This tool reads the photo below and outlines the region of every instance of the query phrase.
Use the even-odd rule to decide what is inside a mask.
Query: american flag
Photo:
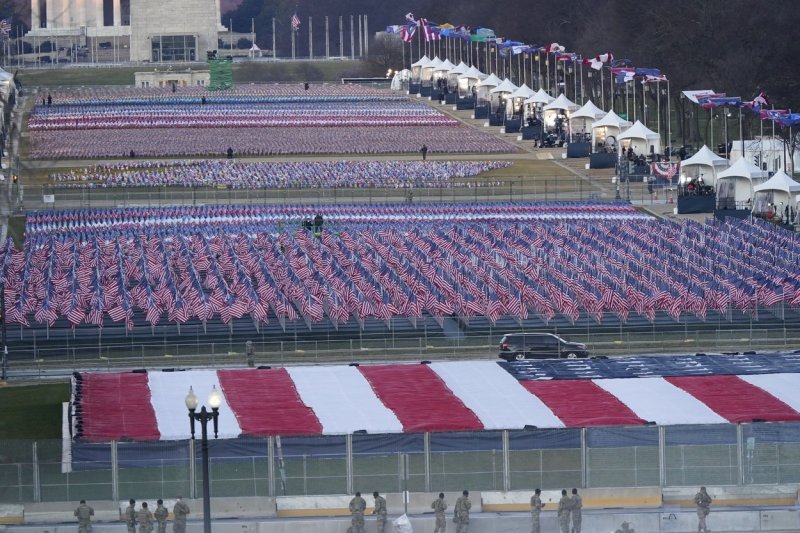
[[[294,31],[298,31],[300,27],[301,23],[301,22],[296,12],[294,12],[291,18],[291,22],[292,30]]]

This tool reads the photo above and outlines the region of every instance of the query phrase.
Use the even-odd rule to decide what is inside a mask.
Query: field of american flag
[[[800,304],[800,278],[786,258],[800,253],[797,237],[760,221],[676,222],[657,220],[623,203],[479,203],[463,205],[433,204],[324,206],[230,206],[110,209],[39,212],[28,214],[24,247],[18,250],[9,240],[2,250],[9,346],[13,357],[38,357],[70,339],[73,346],[124,343],[131,335],[164,337],[178,343],[208,332],[242,342],[247,335],[259,337],[261,327],[276,333],[274,340],[328,334],[342,340],[358,338],[376,324],[391,325],[405,337],[444,333],[482,334],[488,326],[530,329],[583,325],[588,328],[687,324],[792,321]],[[304,230],[300,223],[319,214],[326,220],[321,231]]]

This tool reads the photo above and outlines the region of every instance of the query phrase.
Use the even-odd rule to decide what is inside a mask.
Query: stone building
[[[110,39],[114,40],[113,47],[127,50],[127,54],[119,54],[114,59],[136,61],[184,61],[205,60],[206,51],[217,49],[219,32],[226,30],[221,24],[220,0],[31,0],[31,30],[25,38],[62,38],[77,39],[79,46],[95,49],[101,49],[107,46]]]

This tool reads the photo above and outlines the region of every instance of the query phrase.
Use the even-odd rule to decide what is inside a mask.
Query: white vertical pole
[[[350,43],[351,59],[355,60],[355,56],[354,25],[354,20],[353,15],[350,15]]]
[[[343,16],[339,15],[339,57],[344,57],[344,45],[343,22]]]
[[[327,59],[331,58],[330,57],[330,53],[329,30],[329,18],[326,14],[325,19],[325,54]]]
[[[276,58],[276,20],[274,16],[272,19],[272,52],[273,60],[277,59]]]
[[[308,25],[309,47],[309,59],[313,59],[313,39],[312,41],[313,35],[312,18],[310,15],[308,18]]]

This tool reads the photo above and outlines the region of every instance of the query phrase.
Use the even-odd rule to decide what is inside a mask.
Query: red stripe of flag
[[[538,381],[531,380],[520,382],[527,390],[542,400],[567,427],[639,425],[646,422],[640,418],[630,408],[613,395],[590,380],[560,380]]]
[[[360,371],[370,383],[377,396],[388,408],[392,410],[403,425],[405,432],[454,431],[483,430],[483,426],[478,418],[445,384],[440,377],[426,365],[371,365],[358,367]]]
[[[78,400],[81,408],[82,440],[104,442],[115,440],[130,439],[139,441],[156,440],[160,438],[155,412],[150,401],[151,397],[147,375],[143,373],[122,373],[106,374],[82,373],[81,396]]]
[[[750,422],[756,419],[768,421],[795,421],[800,420],[800,413],[759,387],[751,384],[734,375],[720,375],[718,376],[689,376],[664,378],[669,382],[689,393],[724,418],[734,423],[739,422]]]
[[[227,401],[238,421],[243,434],[257,436],[284,435],[317,435],[322,433],[322,427],[313,410],[303,403],[290,376],[285,369],[246,369],[244,370],[219,370],[217,373]]]

